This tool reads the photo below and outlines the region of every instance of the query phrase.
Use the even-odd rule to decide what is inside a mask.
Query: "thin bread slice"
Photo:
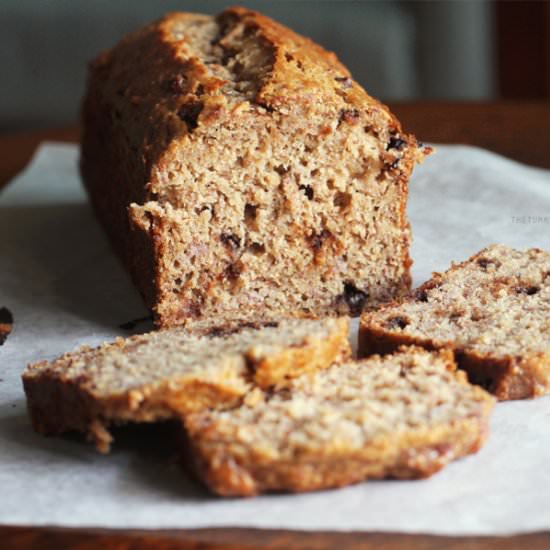
[[[28,366],[22,377],[30,416],[35,430],[44,434],[56,434],[68,431],[84,431],[100,452],[108,452],[112,438],[107,429],[110,424],[126,422],[152,422],[181,416],[205,408],[235,406],[254,384],[264,388],[287,385],[291,378],[303,373],[327,367],[350,356],[347,319],[287,320],[257,328],[246,328],[241,331],[205,336],[190,335],[178,329],[161,331],[119,340],[95,349],[85,348],[64,355],[52,362],[45,361]]]
[[[402,349],[394,355],[377,356],[358,362],[350,362],[295,379],[290,389],[267,393],[257,389],[250,393],[240,407],[224,411],[206,411],[189,415],[185,420],[186,453],[198,477],[215,493],[226,496],[251,496],[262,492],[281,491],[299,492],[337,487],[375,478],[420,478],[430,476],[455,458],[477,451],[486,438],[489,415],[495,400],[481,388],[469,384],[464,373],[455,369],[452,353],[448,351],[432,352],[412,347]]]
[[[364,356],[374,353],[387,353],[404,344],[415,344],[430,349],[448,348],[454,350],[459,367],[467,371],[470,381],[481,385],[502,400],[534,397],[550,392],[550,253],[537,249],[520,251],[500,245],[491,245],[464,262],[453,266],[443,274],[435,273],[433,278],[417,289],[411,296],[400,303],[394,302],[377,311],[364,314],[361,320],[359,335],[359,355]]]

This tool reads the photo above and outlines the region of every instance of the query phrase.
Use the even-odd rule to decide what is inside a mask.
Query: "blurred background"
[[[249,1],[242,0],[241,4],[264,12],[336,52],[361,84],[373,95],[389,102],[432,100],[550,99],[550,1],[511,1],[493,2],[481,0],[430,1],[368,0],[303,0]],[[79,101],[84,89],[87,62],[103,49],[112,46],[125,33],[169,11],[177,10],[215,13],[234,2],[215,0],[0,0],[0,65],[4,67],[0,93],[0,133],[49,126],[73,125],[78,119]]]

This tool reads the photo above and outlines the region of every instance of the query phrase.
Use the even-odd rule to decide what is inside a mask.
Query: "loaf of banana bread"
[[[81,173],[97,215],[140,290],[159,327],[182,325],[200,330],[214,326],[264,321],[286,315],[360,314],[362,310],[400,295],[410,289],[409,226],[406,215],[407,185],[413,167],[429,151],[407,134],[386,107],[368,95],[332,53],[264,16],[242,8],[230,8],[216,17],[175,12],[127,37],[92,63],[83,110]]]

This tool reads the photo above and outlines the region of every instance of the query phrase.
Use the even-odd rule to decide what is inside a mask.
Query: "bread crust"
[[[245,354],[250,369],[253,374],[254,384],[263,389],[268,389],[274,386],[282,387],[290,380],[296,377],[323,369],[334,363],[340,363],[351,357],[351,349],[348,341],[349,325],[347,320],[339,319],[336,327],[326,340],[321,342],[316,338],[308,337],[302,345],[295,347],[288,347],[275,356],[271,355],[266,356],[261,354],[257,348],[253,347]]]
[[[429,477],[443,468],[450,462],[465,455],[478,452],[488,435],[487,418],[480,418],[463,421],[448,427],[444,427],[434,432],[421,434],[414,438],[403,438],[397,441],[376,441],[377,453],[367,451],[357,454],[327,457],[322,455],[285,462],[260,462],[255,459],[236,461],[234,456],[229,454],[210,455],[209,451],[194,447],[191,453],[195,475],[217,495],[229,497],[234,496],[249,497],[268,492],[304,492],[343,487],[368,480],[383,479],[420,479]]]
[[[500,357],[496,354],[483,354],[456,346],[452,342],[387,333],[384,329],[374,326],[367,320],[361,320],[359,334],[358,353],[359,357],[367,357],[373,354],[387,354],[393,352],[403,345],[417,345],[429,350],[448,349],[454,353],[458,365],[467,372],[471,382],[481,386],[497,397],[500,401],[534,398],[550,393],[550,354],[538,353],[528,353],[521,357],[506,355]]]
[[[307,117],[321,105],[330,106],[334,112],[361,113],[361,122],[368,121],[369,131],[376,135],[398,135],[400,154],[398,165],[393,155],[385,150],[381,156],[401,193],[396,224],[402,237],[398,251],[400,269],[387,298],[406,292],[410,287],[409,225],[406,216],[406,203],[408,180],[415,163],[420,162],[429,149],[420,148],[414,137],[403,132],[400,124],[385,106],[371,97],[357,84],[335,55],[265,16],[244,8],[228,8],[216,18],[221,32],[238,24],[257,35],[266,51],[267,67],[258,67],[251,79],[251,90],[243,101],[235,103],[223,87],[226,81],[211,71],[209,61],[192,50],[197,46],[185,37],[175,38],[177,27],[187,22],[206,23],[210,17],[191,14],[173,13],[124,39],[118,46],[100,56],[92,63],[86,97],[83,104],[83,131],[80,166],[84,182],[96,214],[154,316],[156,325],[161,328],[188,323],[189,314],[163,282],[166,271],[165,261],[171,257],[162,236],[168,230],[162,220],[138,213],[130,205],[141,205],[154,200],[166,186],[167,168],[174,159],[175,149],[216,127],[222,119],[239,120],[242,110],[255,109],[260,117]],[[192,127],[181,113],[182,107],[199,105],[200,111]],[[341,303],[335,303],[332,311],[343,313]]]
[[[41,365],[31,365],[23,378],[23,384],[27,399],[27,406],[33,427],[36,432],[45,435],[57,435],[68,432],[79,432],[85,434],[87,440],[101,453],[108,453],[113,439],[109,431],[110,426],[131,422],[144,423],[157,422],[214,406],[222,408],[237,405],[242,397],[242,393],[222,384],[210,384],[198,381],[184,381],[172,380],[153,390],[147,387],[141,388],[106,398],[99,397],[81,385],[81,381],[68,380],[63,377],[50,378],[47,373],[32,377],[32,368]]]
[[[378,311],[365,313],[360,320],[358,340],[358,355],[363,358],[373,354],[390,354],[403,345],[417,345],[429,350],[449,349],[453,353],[458,366],[466,371],[471,382],[480,385],[496,396],[498,400],[509,400],[535,398],[550,392],[550,353],[525,351],[521,356],[501,353],[496,349],[491,353],[482,353],[466,347],[459,346],[455,342],[392,332],[379,325],[377,321],[378,317],[407,301],[416,300],[423,292],[438,286],[446,274],[458,271],[483,257],[490,247],[480,251],[465,261],[453,264],[446,273],[433,273],[433,277],[404,299],[394,301],[385,305]],[[535,248],[536,252],[543,252]]]

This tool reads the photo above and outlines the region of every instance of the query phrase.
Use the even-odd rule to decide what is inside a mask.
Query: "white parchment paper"
[[[102,456],[76,438],[46,438],[33,433],[27,416],[20,375],[27,362],[54,357],[83,343],[94,345],[127,332],[118,325],[146,314],[139,297],[109,247],[88,206],[76,170],[77,150],[74,146],[52,144],[41,146],[30,166],[0,196],[0,306],[7,306],[15,316],[14,331],[0,351],[0,522],[14,524],[162,528],[222,526],[336,530],[382,530],[458,534],[491,534],[550,529],[550,398],[499,404],[494,412],[490,440],[478,454],[456,462],[428,480],[369,482],[345,489],[293,496],[281,495],[244,500],[219,500],[191,482],[154,439],[144,439],[138,449],[120,442],[109,456]],[[496,241],[519,247],[537,246],[550,249],[550,172],[527,167],[482,150],[457,146],[442,146],[413,176],[409,210],[414,236],[413,250],[415,285],[426,279],[433,270],[445,270],[451,260],[462,260],[485,245]]]

